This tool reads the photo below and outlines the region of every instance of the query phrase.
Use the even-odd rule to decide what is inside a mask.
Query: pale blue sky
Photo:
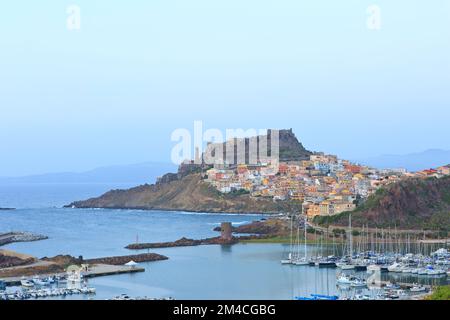
[[[206,128],[292,128],[306,148],[334,153],[347,158],[358,158],[387,153],[407,153],[432,148],[450,149],[450,1],[390,0],[313,0],[176,0],[128,1],[111,0],[35,1],[16,0],[2,3],[0,19],[0,116],[1,176],[61,171],[78,171],[104,165],[134,163],[144,161],[170,161],[170,133],[177,128],[192,128],[194,120],[202,120]],[[77,3],[81,9],[81,31],[69,31],[66,27],[66,6]],[[366,28],[367,6],[377,4],[381,9],[381,31]]]

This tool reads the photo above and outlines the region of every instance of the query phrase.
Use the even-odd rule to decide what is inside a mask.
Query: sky
[[[383,154],[403,154],[433,148],[450,149],[450,14],[450,1],[388,0],[313,0],[176,0],[128,1],[110,0],[32,1],[16,0],[3,3],[0,18],[0,177],[63,171],[82,171],[101,166],[149,161],[169,162],[174,144],[170,133],[179,128],[193,129],[194,120],[202,121],[204,128],[235,129],[291,128],[307,149],[337,154],[343,158],[358,159]],[[80,29],[71,30],[67,25],[67,9],[71,4],[80,8]],[[367,22],[371,4],[380,9],[379,29],[369,28]]]

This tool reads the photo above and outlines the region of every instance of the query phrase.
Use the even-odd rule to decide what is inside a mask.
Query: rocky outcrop
[[[272,155],[272,141],[278,133],[279,151],[279,161],[294,161],[307,160],[312,153],[311,151],[306,150],[302,144],[300,143],[291,129],[275,130],[269,129],[266,135],[262,135],[246,138],[237,138],[221,144],[209,144],[206,152],[211,152],[214,157],[215,153],[215,150],[222,150],[223,155],[223,159],[229,159],[228,164],[239,164],[237,154],[238,146],[242,146],[245,150],[245,157],[243,158],[245,163],[250,163],[250,159],[257,159],[258,161],[265,162],[265,158]],[[234,158],[228,157],[227,154],[227,150],[233,150]],[[263,152],[265,145],[267,148],[267,152]],[[251,146],[257,146],[252,148]]]
[[[208,245],[217,244],[223,245],[234,244],[238,242],[238,239],[234,238],[230,240],[226,240],[218,237],[196,240],[183,237],[181,239],[171,242],[147,243],[141,243],[131,244],[125,247],[128,249],[133,250],[156,248],[181,247],[190,246]]]
[[[55,263],[59,265],[66,266],[74,264],[74,265],[89,264],[98,264],[119,265],[123,265],[127,263],[132,260],[138,263],[143,262],[166,260],[169,258],[160,254],[152,253],[143,254],[120,256],[105,257],[90,259],[83,259],[83,257],[78,258],[68,255],[60,255],[53,257],[49,258],[45,257],[41,259],[41,260]]]
[[[290,230],[289,225],[286,221],[278,219],[270,219],[268,220],[254,221],[248,224],[246,224],[235,227],[232,228],[232,232],[238,234],[255,234],[260,235],[281,236],[289,234]],[[221,227],[216,227],[213,231],[221,231]]]
[[[301,208],[301,204],[294,201],[275,202],[270,198],[255,198],[245,194],[222,194],[202,179],[202,173],[210,167],[205,164],[198,164],[189,163],[180,165],[177,173],[169,173],[159,178],[155,185],[144,185],[126,190],[112,190],[97,198],[73,202],[65,207],[86,208],[137,209],[156,210],[167,210],[201,212],[254,213],[273,213],[298,212]],[[304,148],[291,130],[278,130],[279,138],[279,153],[281,161],[295,161],[307,159],[312,153]],[[259,147],[261,141],[266,139],[269,147],[274,130],[269,130],[268,134],[255,137],[242,139],[246,147],[246,161],[248,157],[250,139],[256,139]],[[224,157],[226,157],[226,148],[224,148]],[[237,144],[238,139],[233,142]]]
[[[255,198],[245,194],[237,195],[220,193],[206,182],[202,180],[200,173],[191,173],[181,179],[162,184],[149,185],[145,185],[125,190],[113,190],[97,198],[72,203],[67,207],[86,208],[136,209],[153,210],[168,210],[202,212],[254,213],[269,213],[298,212],[301,208],[301,204],[294,202],[275,202],[271,199],[263,198]]]
[[[146,253],[144,254],[133,255],[121,256],[109,257],[90,259],[84,260],[83,263],[92,264],[100,264],[119,265],[123,265],[131,261],[133,261],[137,263],[146,262],[166,260],[169,258],[166,256],[154,253]]]
[[[362,205],[352,212],[352,225],[356,226],[369,225],[369,227],[396,227],[399,229],[420,229],[449,231],[450,225],[450,176],[441,178],[415,179],[408,179],[379,190],[373,195]],[[348,220],[349,212],[331,217],[316,217],[315,221],[321,224],[327,224],[344,226],[348,225]]]
[[[56,255],[58,256],[50,257],[44,257],[40,260],[45,261],[52,262],[59,265],[64,266],[75,265],[79,265],[83,263],[83,261],[82,257],[77,258],[70,255]]]
[[[13,268],[4,269],[0,269],[0,278],[14,277],[25,276],[31,276],[43,274],[54,274],[64,272],[64,267],[60,265],[51,263],[50,264],[40,265],[35,265]]]
[[[0,269],[2,268],[6,268],[18,266],[27,265],[35,262],[35,259],[31,258],[27,258],[23,259],[19,257],[15,256],[7,255],[0,253]]]

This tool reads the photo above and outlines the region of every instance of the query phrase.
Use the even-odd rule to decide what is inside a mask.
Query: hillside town
[[[204,179],[220,192],[228,194],[241,194],[246,193],[253,197],[265,197],[270,198],[274,201],[299,201],[302,205],[302,213],[312,218],[318,215],[325,216],[335,215],[347,211],[354,210],[358,204],[365,200],[379,188],[399,181],[403,179],[416,178],[439,177],[450,174],[450,165],[444,166],[434,169],[429,169],[417,172],[408,172],[404,169],[377,169],[343,160],[334,155],[327,155],[323,153],[315,153],[309,156],[309,160],[283,162],[261,163],[254,165],[243,164],[235,165],[216,165],[205,172]]]

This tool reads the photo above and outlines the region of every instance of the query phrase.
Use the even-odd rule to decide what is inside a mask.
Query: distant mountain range
[[[168,172],[177,171],[177,166],[170,163],[146,162],[142,163],[129,165],[121,165],[101,167],[89,171],[77,173],[71,172],[54,173],[16,177],[0,177],[0,183],[6,184],[11,183],[133,183],[137,184],[154,183],[158,177],[163,175]]]
[[[425,169],[434,168],[445,165],[450,164],[450,150],[430,149],[422,152],[400,155],[384,155],[363,159],[355,159],[354,161],[358,163],[382,169],[385,168],[404,168],[410,171],[419,171]]]
[[[127,165],[106,166],[83,172],[68,172],[41,174],[17,177],[0,177],[0,183],[4,184],[11,183],[134,183],[139,184],[154,183],[158,177],[162,176],[168,172],[177,172],[177,166],[171,163],[149,162]],[[362,159],[355,159],[352,161],[362,164],[371,166],[377,168],[404,168],[410,171],[417,171],[430,168],[435,168],[444,165],[450,164],[450,150],[431,149],[422,152],[403,155],[384,155]],[[311,152],[304,149],[302,145],[298,142],[291,130],[280,130],[280,156],[286,158],[290,156],[301,158],[308,156]]]

